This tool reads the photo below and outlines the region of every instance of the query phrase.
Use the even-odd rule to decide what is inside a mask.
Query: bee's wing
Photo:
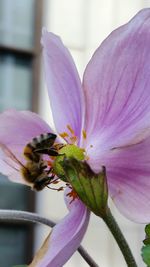
[[[22,173],[22,168],[27,169],[23,164],[14,154],[7,146],[2,143],[0,143],[0,172],[5,175],[9,177],[8,178],[14,182],[30,185],[31,187],[31,183],[28,183],[28,181],[25,181],[25,180]]]
[[[24,166],[17,158],[7,146],[1,143],[0,144],[0,160],[2,161],[10,167],[13,168],[18,171],[20,170],[20,167],[24,167]]]

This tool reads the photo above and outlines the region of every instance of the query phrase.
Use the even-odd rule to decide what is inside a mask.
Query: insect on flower
[[[29,143],[25,146],[24,151],[23,153],[26,160],[26,164],[23,164],[12,152],[6,145],[0,144],[0,147],[3,151],[7,158],[7,164],[11,164],[10,160],[18,165],[19,165],[18,171],[20,171],[22,175],[26,182],[33,186],[32,187],[32,188],[38,191],[42,190],[45,186],[47,186],[53,182],[55,177],[52,167],[50,166],[49,165],[47,161],[43,159],[42,155],[48,155],[54,157],[58,156],[58,148],[57,144],[53,146],[57,136],[55,134],[51,133],[46,133],[33,138],[30,143]],[[10,165],[14,168],[16,168],[12,166],[14,165]],[[60,144],[59,147],[61,147]]]

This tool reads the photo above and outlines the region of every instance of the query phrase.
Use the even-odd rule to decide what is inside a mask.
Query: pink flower
[[[44,55],[46,78],[47,84],[57,135],[61,134],[69,143],[74,142],[86,151],[88,163],[95,172],[99,172],[102,166],[106,167],[108,183],[109,193],[118,208],[124,215],[132,220],[139,222],[146,222],[150,221],[150,9],[145,9],[140,12],[127,24],[112,32],[96,51],[86,68],[84,75],[82,85],[73,61],[68,51],[63,45],[59,37],[45,31],[44,30],[42,40]],[[69,213],[52,231],[51,235],[46,244],[47,250],[43,253],[43,258],[39,260],[38,266],[46,267],[50,266],[59,267],[64,264],[78,247],[83,237],[87,227],[89,219],[89,212],[85,206],[76,198],[70,205],[66,197],[67,204],[69,209]],[[6,146],[22,163],[24,163],[23,150],[27,143],[34,137],[42,133],[53,132],[51,128],[37,115],[28,111],[18,112],[13,110],[7,111],[0,115],[0,123],[1,127],[0,136],[0,142]],[[14,181],[25,183],[18,171],[19,167],[18,163],[11,160],[3,150],[0,155],[0,168],[1,172],[7,175]]]

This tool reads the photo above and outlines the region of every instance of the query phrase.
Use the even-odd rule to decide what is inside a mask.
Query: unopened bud
[[[105,168],[103,167],[101,172],[97,174],[93,172],[88,164],[84,161],[80,161],[74,158],[64,158],[64,159],[61,163],[61,165],[64,171],[67,180],[71,185],[73,189],[77,194],[78,196],[90,210],[98,216],[102,217],[105,213],[107,207],[108,191]]]

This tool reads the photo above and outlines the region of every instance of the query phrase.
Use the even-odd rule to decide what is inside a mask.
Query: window
[[[1,0],[0,3],[0,111],[12,108],[19,110],[24,109],[24,110],[29,109],[35,111],[37,111],[39,76],[39,61],[41,24],[42,12],[42,5],[41,1],[31,0]],[[1,224],[0,231],[0,266],[8,267],[25,263],[29,263],[31,260],[33,248],[33,226],[21,223],[14,225],[8,223],[6,224]],[[0,180],[0,209],[14,209],[30,211],[34,210],[35,195],[30,189],[23,185],[11,183],[7,178],[1,175]]]

